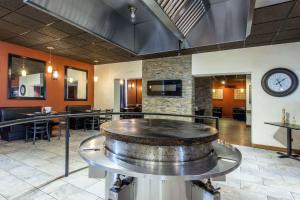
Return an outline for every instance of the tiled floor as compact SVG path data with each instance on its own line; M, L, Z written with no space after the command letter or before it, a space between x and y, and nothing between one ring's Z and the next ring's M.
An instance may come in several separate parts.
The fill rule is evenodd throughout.
M0 200L12 199L27 200L70 200L99 200L104 199L104 191L105 181L98 179L89 179L87 173L86 169L73 174L66 178L62 178L44 186L42 185L64 173L64 139L58 140L54 137L49 144L47 141L38 141L34 147L31 143L25 143L22 141L8 143L1 141L0 144ZM216 185L221 187L221 195L223 200L300 200L300 162L289 159L279 159L275 152L268 151L249 147L238 146L243 155L243 161L241 166L232 173L227 176L226 182L215 182ZM71 169L77 169L86 166L79 156L77 152L80 141L94 133L73 132L71 139Z

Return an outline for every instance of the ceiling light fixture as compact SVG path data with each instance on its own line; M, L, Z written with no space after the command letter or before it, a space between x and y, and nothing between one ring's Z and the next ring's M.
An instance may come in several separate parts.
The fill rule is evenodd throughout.
M73 83L73 81L74 81L72 77L69 78L69 83Z
M136 22L136 14L137 8L135 6L131 5L128 6L129 13L130 11L131 22L134 23Z
M227 83L225 82L227 81L223 80L222 79L221 84L225 85Z
M120 79L120 85L123 85L124 84L124 80L122 79Z
M54 50L54 48L50 46L45 48L49 49L49 59L47 69L47 71L50 75L53 71L52 60L52 50Z

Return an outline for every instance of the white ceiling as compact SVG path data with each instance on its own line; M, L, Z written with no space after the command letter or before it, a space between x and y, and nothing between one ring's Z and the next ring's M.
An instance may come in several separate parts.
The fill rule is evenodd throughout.
M272 5L284 2L291 1L289 0L256 0L255 8L258 8Z

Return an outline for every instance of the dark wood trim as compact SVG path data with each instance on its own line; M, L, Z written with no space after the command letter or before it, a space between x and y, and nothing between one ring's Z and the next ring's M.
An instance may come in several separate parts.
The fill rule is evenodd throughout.
M65 67L64 74L64 100L67 101L87 101L88 99L88 70L83 69L70 66L65 66L64 69ZM71 69L81 71L86 72L86 98L82 99L69 99L67 96L67 80L68 82L67 77L68 79L67 73L67 69Z
M272 146L259 144L252 144L252 147L257 148L268 150L281 152L285 152L288 150L285 148ZM293 152L297 154L300 154L300 149L293 149Z
M46 61L41 60L33 58L28 57L26 56L22 56L14 54L9 53L8 56L8 79L7 98L11 100L46 100L47 93L46 90ZM44 81L43 79L44 85L44 93L43 97L15 97L11 96L11 79L12 63L12 59L13 57L20 58L22 58L33 61L40 62L44 64L44 71L43 75Z

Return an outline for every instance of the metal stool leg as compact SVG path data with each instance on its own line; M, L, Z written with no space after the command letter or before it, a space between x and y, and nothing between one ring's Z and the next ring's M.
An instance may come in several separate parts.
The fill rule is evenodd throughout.
M47 134L48 142L50 142L50 134L49 125L47 121L47 125L46 130Z
M34 130L33 141L33 145L35 145L36 133L36 123L34 123Z
M58 140L60 140L62 133L62 128L60 123L59 128L59 135Z

